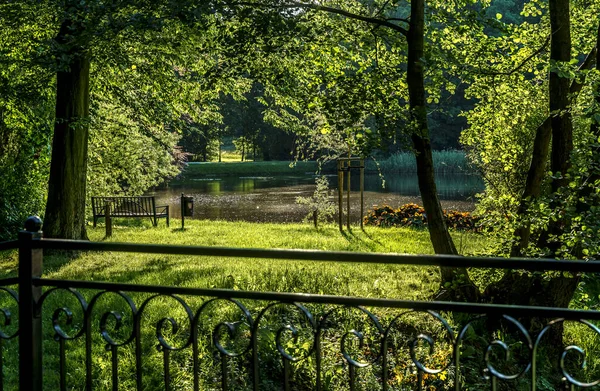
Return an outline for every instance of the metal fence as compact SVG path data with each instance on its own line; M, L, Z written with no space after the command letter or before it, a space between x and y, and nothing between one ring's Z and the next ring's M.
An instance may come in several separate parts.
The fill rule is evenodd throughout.
M600 264L593 262L441 256L422 256L288 250L268 250L110 243L45 239L33 223L15 241L0 243L0 250L19 250L18 277L1 280L0 389L40 390L44 389L229 390L468 390L491 389L534 390L590 388L598 385L595 352L584 352L600 334L594 322L600 320L599 311L432 301L411 301L392 299L157 286L43 278L43 250L67 250L213 256L252 259L308 260L339 263L342 268L352 264L440 266L599 273ZM584 337L585 346L551 346L545 342L552 328L568 323L576 330L587 329L589 337Z

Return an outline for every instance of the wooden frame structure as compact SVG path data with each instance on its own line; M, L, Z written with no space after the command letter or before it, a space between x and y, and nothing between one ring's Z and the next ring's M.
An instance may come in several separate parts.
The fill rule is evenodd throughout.
M347 196L346 203L347 207L346 220L347 229L350 230L350 203L351 181L351 174L352 170L360 170L360 228L363 229L364 199L364 170L365 166L364 162L364 158L354 157L348 157L346 158L338 158L337 161L338 189L338 220L340 232L343 229L343 203L344 181L344 174L346 174L346 190Z

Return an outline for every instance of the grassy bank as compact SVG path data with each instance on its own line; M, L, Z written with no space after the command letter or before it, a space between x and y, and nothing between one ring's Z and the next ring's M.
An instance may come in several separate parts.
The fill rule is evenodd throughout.
M260 176L283 175L305 175L305 173L315 173L318 169L318 163L315 161L300 161L291 166L291 162L285 161L262 161L254 162L250 161L240 162L231 162L224 162L192 163L187 165L182 173L181 178L184 180L188 178L205 177L240 176Z
M290 167L290 162L284 161L276 161L240 162L226 161L228 162L191 163L185 168L181 176L181 180L202 177L249 176L296 175L315 174L319 169L318 163L314 161L300 161ZM383 174L399 173L416 173L416 166L414 154L409 152L402 152L394 154L387 158L379 159L375 162L371 159L366 159L366 172L377 173L379 168ZM437 174L443 175L448 174L469 174L473 172L466 159L464 152L460 151L434 151L433 155L434 165ZM320 171L324 173L335 173L335 162L328 162Z

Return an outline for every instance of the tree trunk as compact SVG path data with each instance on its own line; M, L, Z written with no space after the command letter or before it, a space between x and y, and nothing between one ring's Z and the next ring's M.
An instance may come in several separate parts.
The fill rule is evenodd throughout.
M552 191L556 192L559 188L568 185L568 180L564 177L570 167L570 156L573 149L573 128L571 114L569 107L569 100L570 78L561 76L557 71L551 71L549 77L549 95L550 111L552 115L552 137L551 170L554 175L560 173L560 177L552 181ZM553 0L549 2L552 38L551 43L551 60L558 64L567 65L571 59L571 45L569 0Z
M531 202L540 195L547 164L550 142L552 140L553 124L552 120L554 116L552 111L550 115L539 127L536 132L531 162L525 186L517 213L520 218L524 217ZM531 232L529 223L525 222L523 225L515 230L514 236L519 239L511 249L511 256L516 257L521 256L524 249L528 246ZM592 68L595 63L598 67L598 56L600 52L597 45L590 52L579 68L580 71ZM575 79L570 84L567 99L567 105L569 104L568 99L573 101L582 88L584 84L583 80ZM552 30L552 46L559 43L558 38L555 40L554 30ZM562 18L569 16L568 12L561 14ZM558 25L553 25L552 28L559 28ZM556 50L564 56L564 52ZM572 135L570 141L572 150ZM569 82L563 79L562 82ZM572 134L572 125L570 125L571 129ZM568 45L570 48L570 41Z
M530 202L541 194L541 189L546 171L546 167L551 137L551 117L547 117L545 121L537 128L533 148L531 162L527 177L525 186L517 213L520 218L526 215ZM528 246L531 234L529 222L523 222L523 225L516 229L514 235L519 240L513 246L511 250L511 257L517 257L522 255L522 251Z
M534 146L534 159L546 157L551 128L552 145L551 156L551 169L554 175L558 174L562 177L552 180L552 189L553 193L566 184L563 176L570 167L570 155L573 148L572 132L573 128L569 105L570 80L560 76L556 70L551 70L549 77L550 118L543 123L538 129ZM523 274L516 271L507 271L499 281L488 286L484 294L485 300L492 303L504 303L522 305L568 307L579 282L579 276L572 277L564 276L543 278L540 274ZM571 56L569 0L550 0L551 37L551 61L557 65L569 63ZM546 162L545 158L543 161L532 161L532 167L537 163L537 173L530 169L525 190L530 197L539 196ZM550 331L548 338L556 347L562 347L562 325ZM549 233L560 234L559 223L550 223ZM529 237L529 227L525 227L527 237L521 236L519 250L528 244L523 240ZM522 204L527 201L524 193ZM525 213L526 208L518 211ZM531 323L537 323L534 318Z
M506 273L502 279L497 283L489 285L484 292L484 301L493 304L503 304L567 308L580 281L580 276L571 277L567 276L549 277L544 278L543 274L537 273L530 274L510 271ZM563 328L561 323L548 332L544 340L549 352L554 354L563 350L562 334ZM532 334L537 334L547 323L551 319L543 319L527 317L519 320Z
M415 125L411 138L416 156L418 182L424 208L427 214L428 229L433 247L436 254L458 254L445 222L436 187L432 154L427 121L423 65L421 60L424 55L424 0L412 0L411 5L411 22L407 38L408 44L407 79L410 101L411 118ZM441 279L442 287L449 297L460 300L477 300L478 296L477 287L470 281L466 268L450 268L442 267L441 272Z
M56 97L56 112L48 193L44 225L44 233L46 237L73 239L87 239L85 224L86 182L88 134L89 98L89 81L90 61L87 54L82 49L74 47L70 51L71 60L68 69L57 72ZM58 44L64 44L67 35L73 34L71 21L64 21L56 39Z

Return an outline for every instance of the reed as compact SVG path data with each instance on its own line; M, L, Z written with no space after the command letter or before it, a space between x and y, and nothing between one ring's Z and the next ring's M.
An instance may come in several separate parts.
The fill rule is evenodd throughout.
M470 166L465 154L463 151L455 150L445 150L443 151L433 151L433 157L434 167L436 174L446 175L447 174L475 174L474 169ZM417 169L414 154L410 152L398 152L385 159L380 160L376 163L372 160L368 161L366 167L368 171L377 171L377 164L378 164L382 173L394 173L398 172L405 173L416 173Z

